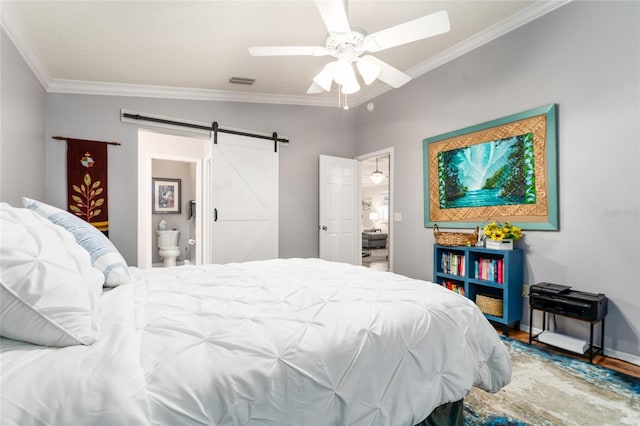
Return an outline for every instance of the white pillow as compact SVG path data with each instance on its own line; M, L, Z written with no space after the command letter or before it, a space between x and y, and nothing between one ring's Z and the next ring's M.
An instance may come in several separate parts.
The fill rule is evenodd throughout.
M30 210L12 207L6 203L0 203L0 334L5 337L41 345L60 347L79 344L88 345L98 339L97 306L104 278L101 272L92 267L88 253L77 244L71 234L63 228L55 225Z
M77 242L81 246L90 254L92 265L102 271L105 277L105 285L112 287L129 282L130 277L127 263L116 248L109 239L92 225L72 214L60 209L38 201L22 197L23 206L34 211L55 224L63 227L73 234Z

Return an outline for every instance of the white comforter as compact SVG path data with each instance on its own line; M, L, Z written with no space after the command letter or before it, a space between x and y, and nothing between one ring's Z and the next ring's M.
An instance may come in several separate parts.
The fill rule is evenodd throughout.
M388 273L313 259L288 259L225 265L191 266L145 270L132 269L133 282L106 292L101 299L101 338L93 345L54 349L1 339L1 425L51 424L56 425L94 424L109 425L413 425L424 419L436 406L466 397L473 384L494 393L511 380L511 366L507 350L475 304L437 285Z

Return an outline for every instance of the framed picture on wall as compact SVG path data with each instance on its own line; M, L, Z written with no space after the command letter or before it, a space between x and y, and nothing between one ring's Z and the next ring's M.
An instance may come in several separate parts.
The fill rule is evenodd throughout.
M181 179L161 178L152 178L152 214L159 214L166 213L173 214L181 214Z
M557 104L551 104L537 108L426 139L423 143L424 175L424 219L425 227L439 226L452 228L481 227L492 221L510 222L524 229L558 230L557 145Z

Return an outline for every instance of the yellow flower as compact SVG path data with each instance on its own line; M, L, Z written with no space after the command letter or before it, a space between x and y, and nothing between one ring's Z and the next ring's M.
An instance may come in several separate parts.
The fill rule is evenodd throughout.
M508 222L505 222L504 225L494 221L483 227L484 235L492 240L499 241L505 239L511 239L516 240L520 239L523 235L521 228L513 225Z
M505 238L505 235L509 235L505 233L504 233L502 229L498 228L491 234L490 238L493 240L495 240L499 241Z
M517 228L511 230L511 234L513 235L513 239L516 240L517 240L521 238L523 234L521 229Z

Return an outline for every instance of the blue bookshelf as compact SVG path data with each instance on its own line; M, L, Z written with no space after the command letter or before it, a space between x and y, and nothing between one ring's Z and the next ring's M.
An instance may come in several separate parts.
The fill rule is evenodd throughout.
M523 256L522 249L504 250L489 249L482 247L453 246L443 246L434 244L434 282L463 295L478 304L478 295L485 301L489 299L502 305L502 311L501 315L497 312L485 312L486 305L480 306L489 321L503 325L506 333L508 333L508 327L518 328L522 313Z

